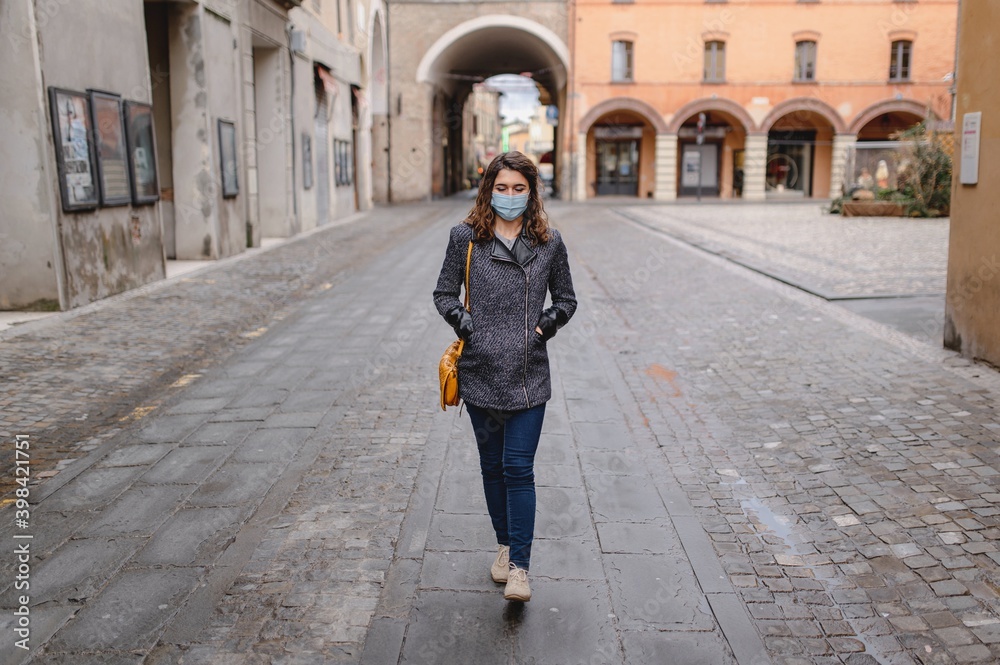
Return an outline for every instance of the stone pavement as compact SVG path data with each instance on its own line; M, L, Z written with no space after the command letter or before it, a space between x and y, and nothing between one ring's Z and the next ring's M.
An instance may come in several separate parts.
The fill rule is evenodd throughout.
M902 295L943 295L947 269L948 219L845 217L825 213L819 203L790 204L756 205L681 204L674 206L637 206L620 208L622 213L657 227L700 247L731 258L828 299Z
M749 206L681 204L670 208L639 206L619 209L621 214L686 242L838 304L864 316L896 328L928 344L940 345L943 337L949 220L945 219L849 218L826 214L817 202L777 205Z
M790 663L992 663L1000 657L998 605L1000 433L997 374L640 225L602 206L551 204L552 215L567 238L581 305L578 315L550 344L556 381L538 462L539 506L531 604L507 605L487 574L493 552L467 416L437 409L434 364L450 336L429 302L447 232L468 204L443 203L384 210L349 228L324 230L307 243L318 246L344 233L358 249L308 264L338 277L301 292L234 349L231 341L250 324L218 325L227 342L169 391L151 388L127 408L157 406L150 413L94 430L119 429L31 492L31 662L116 663ZM26 661L13 645L16 558L0 558L2 662ZM201 274L201 286L224 301L234 268L262 260L275 280L284 258L270 253ZM101 327L78 316L52 329L34 352L41 359L52 337L70 344ZM125 300L93 315L142 327L148 311ZM166 369L187 342L175 336L158 341ZM6 506L0 537L14 546L13 508ZM28 423L26 431L40 448L46 437ZM312 280L290 254L288 271ZM158 291L168 302L183 283ZM17 352L31 358L33 345L26 341Z
M32 471L34 478L48 478L121 433L123 424L140 416L207 367L246 345L305 299L350 277L357 266L382 250L389 236L406 240L440 209L434 206L412 206L402 210L378 210L363 222L329 228L264 253L251 253L167 283L155 284L41 321L0 332L0 437L7 439L28 429L44 446L33 451ZM13 491L12 477L0 477L0 496ZM375 224L385 235L371 232L370 225Z

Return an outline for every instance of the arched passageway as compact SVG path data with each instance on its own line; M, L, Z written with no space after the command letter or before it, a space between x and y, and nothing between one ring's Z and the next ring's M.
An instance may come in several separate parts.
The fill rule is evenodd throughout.
M540 104L556 107L555 115L561 118L565 102L569 52L563 39L552 30L538 22L514 15L490 15L471 19L460 23L443 34L415 60L417 68L412 72L418 86L411 95L401 94L390 101L399 107L394 111L392 137L393 148L392 179L393 200L399 201L451 195L470 184L470 164L475 164L475 146L470 143L471 132L465 125L469 115L466 107L474 88L491 77L502 74L522 74L535 82L540 92ZM551 159L554 176L552 186L557 194L563 189L565 156L561 127L557 127ZM402 62L399 69L407 69L407 63ZM394 72L404 76L394 65Z

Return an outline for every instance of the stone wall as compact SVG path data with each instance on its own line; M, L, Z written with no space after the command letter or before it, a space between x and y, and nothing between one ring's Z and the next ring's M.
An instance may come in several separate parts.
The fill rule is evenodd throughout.
M0 214L0 309L58 306L60 298L61 262L55 239L57 200L53 195L52 185L57 181L53 170L45 96L42 85L34 9L32 0L12 0L0 4L0 63L0 89L5 91L0 110L0 199L4 202Z
M79 0L72 3L54 5L37 24L38 40L42 55L42 79L46 88L55 87L81 91L93 89L120 95L123 99L147 102L151 99L142 4L129 0ZM165 277L165 263L159 210L156 205L101 206L92 211L66 213L57 207L56 214L59 242L64 251L65 289L61 302L64 308L75 307ZM45 155L51 174L56 172L54 149L50 136ZM41 198L36 191L31 193L32 203ZM47 185L58 193L57 180Z

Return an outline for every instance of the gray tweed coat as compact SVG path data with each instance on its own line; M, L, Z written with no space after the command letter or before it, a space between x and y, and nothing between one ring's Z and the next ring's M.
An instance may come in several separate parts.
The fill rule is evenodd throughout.
M474 242L470 269L470 298L471 326L459 364L459 394L468 404L482 408L509 411L531 408L550 399L551 389L547 341L573 314L577 305L565 246L558 231L550 230L550 241L534 246L524 230L511 251L498 239ZM464 222L453 227L434 295L435 305L443 317L464 304L459 298L463 284L468 244L475 237L472 227ZM551 294L551 306L543 312L547 294ZM538 335L535 326L540 326L546 334Z

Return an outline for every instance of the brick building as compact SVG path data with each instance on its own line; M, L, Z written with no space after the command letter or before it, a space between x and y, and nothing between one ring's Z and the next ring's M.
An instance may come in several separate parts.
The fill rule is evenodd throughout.
M724 198L826 197L840 192L844 156L853 142L882 139L925 118L951 119L957 0L871 0L863 3L850 0L734 0L729 2L705 0L581 0L574 4L571 18L573 59L569 114L573 121L574 198L614 194L670 200L693 193L700 179L702 192ZM703 144L697 144L699 118L703 124Z

